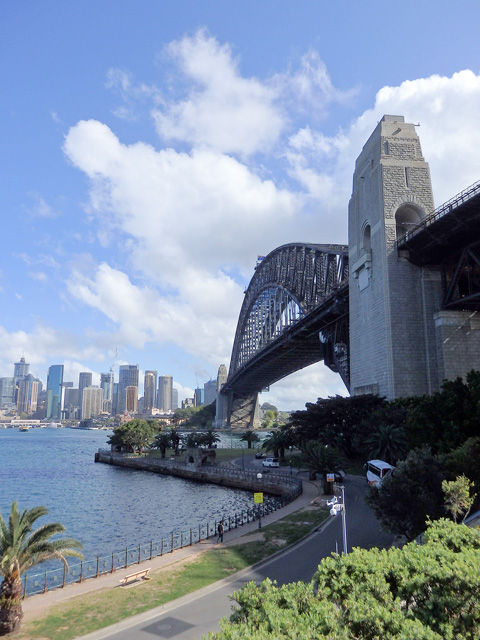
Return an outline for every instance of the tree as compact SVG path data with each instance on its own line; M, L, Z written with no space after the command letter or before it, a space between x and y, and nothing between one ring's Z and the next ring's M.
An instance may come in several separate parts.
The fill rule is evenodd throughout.
M407 440L404 429L406 418L406 410L403 408L390 404L373 412L370 417L363 421L361 427L361 431L363 436L360 448L364 450L368 459L381 459L393 465L395 465L399 459L403 459L408 452Z
M167 432L162 432L157 434L154 441L151 446L152 449L157 449L161 451L161 457L165 459L166 451L171 444L171 435Z
M285 449L289 447L292 443L292 432L290 428L286 426L270 431L270 436L263 441L262 448L268 451L270 450L274 452L274 457L279 457L283 463L285 460Z
M257 442L261 441L257 433L252 429L249 429L244 432L243 433L240 439L242 441L246 441L248 446L248 450L252 448L252 444L253 442Z
M304 465L305 464L310 472L310 479L315 479L317 473L322 476L324 483L324 488L326 488L326 477L328 473L338 473L342 468L344 464L344 459L343 454L333 447L326 446L317 441L309 441L301 451Z
M445 520L429 523L423 546L412 542L402 548L378 549L355 549L348 555L333 554L321 562L312 582L308 584L301 582L288 584L278 587L268 579L258 586L252 581L230 597L239 604L229 618L220 621L221 631L209 635L213 640L294 640L376 640L383 637L392 640L414 640L477 639L480 626L480 564L477 557L480 546L480 532Z
M371 394L344 398L339 396L326 399L319 398L315 404L311 403L306 403L306 410L293 412L291 416L291 423L294 429L295 437L295 444L300 448L304 448L308 440L317 440L324 444L335 447L340 450L350 459L355 459L357 455L357 435L361 422L370 416L373 411L385 405L387 400Z
M114 429L114 433L109 438L108 443L112 445L118 445L127 447L132 452L142 453L143 449L150 446L153 442L157 434L161 431L162 427L150 421L134 419Z
M471 494L474 484L464 474L451 481L443 480L442 487L445 499L445 507L451 514L456 524L459 517L463 516L462 520L467 516L474 502L475 496Z
M0 587L0 635L5 635L14 631L19 627L23 615L21 603L22 597L21 574L40 563L50 559L60 559L68 569L66 557L71 556L83 558L83 556L77 549L82 546L78 540L67 538L58 538L51 540L52 536L65 532L65 527L59 523L53 523L45 524L33 531L33 526L38 519L49 513L47 508L40 506L19 513L17 502L12 502L8 525L0 513L0 573L3 577L3 581Z
M219 434L211 429L208 429L206 432L199 434L199 438L198 443L199 441L200 446L211 447L216 443L220 442L220 438Z
M442 458L431 453L430 449L426 448L411 451L405 460L400 462L391 474L383 479L380 489L375 486L370 488L366 497L367 504L372 508L384 529L398 535L404 535L408 540L412 540L425 530L427 519L437 520L445 514L442 487L442 482L445 478L444 463Z

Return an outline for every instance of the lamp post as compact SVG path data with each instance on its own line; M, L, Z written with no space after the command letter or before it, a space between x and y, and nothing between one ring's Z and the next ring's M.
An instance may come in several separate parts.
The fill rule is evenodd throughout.
M261 529L261 503L259 503L259 521L258 528ZM260 483L263 477L261 472L258 472L257 474L257 478ZM263 495L262 497L262 503L263 501Z
M331 500L327 502L327 505L331 507L330 512L331 516L336 516L340 510L341 511L342 517L342 529L343 547L343 551L344 555L348 554L347 536L346 515L344 487L343 485L339 485L338 488L341 489L342 495L342 502L340 505L336 496L334 496Z

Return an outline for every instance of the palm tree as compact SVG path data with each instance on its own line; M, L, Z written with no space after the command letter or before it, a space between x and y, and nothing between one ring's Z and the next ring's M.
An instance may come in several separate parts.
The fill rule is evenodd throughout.
M283 426L274 430L270 431L270 436L263 442L262 447L266 450L272 450L275 457L279 457L283 463L285 460L285 449L289 447L293 442L292 438L293 432L289 426ZM277 423L274 423L274 426L278 427Z
M344 461L343 456L338 450L333 447L329 447L317 441L309 441L302 450L303 461L309 470L310 474L310 479L315 479L317 473L322 475L324 482L324 487L326 487L326 477L328 473L338 473L342 468Z
M210 448L217 443L221 441L218 432L211 430L213 429L208 429L208 430L200 435L199 445Z
M250 429L245 431L242 435L240 439L242 441L246 441L248 445L248 449L252 449L252 443L254 442L258 442L260 439L258 435L254 430Z
M3 577L3 581L0 587L0 636L11 633L19 627L23 616L21 603L22 597L22 588L21 575L25 572L38 564L51 559L60 559L68 569L66 556L84 557L77 549L83 547L78 540L70 538L58 538L50 541L51 536L65 532L65 527L60 523L51 523L45 524L33 531L33 524L40 518L48 513L48 509L41 505L19 513L17 502L12 502L8 525L0 513L0 573Z
M379 458L391 464L395 465L399 459L403 459L408 451L407 440L403 428L394 424L379 423L363 442L369 458Z
M155 440L151 446L152 449L159 449L161 452L161 458L165 458L167 449L171 443L171 436L169 432L163 431L156 436Z

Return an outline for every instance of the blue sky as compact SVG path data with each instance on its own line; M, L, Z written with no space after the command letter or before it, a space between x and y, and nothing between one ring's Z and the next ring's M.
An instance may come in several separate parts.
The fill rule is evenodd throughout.
M417 124L425 158L430 164L436 206L480 178L480 47L478 43L480 4L476 1L426 3L406 1L401 3L258 0L94 1L0 1L1 155L0 376L13 375L13 362L25 355L33 373L45 381L49 364L65 364L65 378L77 384L79 371L93 371L94 381L113 364L134 364L173 376L181 399L191 395L194 387L215 376L220 363L228 364L243 292L252 275L256 258L289 241L347 242L347 210L355 159L383 113L402 115ZM307 401L345 391L339 378L320 363L278 383L260 398L286 410L302 408Z

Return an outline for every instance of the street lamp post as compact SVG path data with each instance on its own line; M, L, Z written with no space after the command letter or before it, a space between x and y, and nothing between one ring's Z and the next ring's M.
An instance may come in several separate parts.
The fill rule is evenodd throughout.
M346 515L344 486L339 484L338 488L342 490L342 502L340 505L336 496L334 496L331 500L327 502L327 505L331 507L330 512L331 516L336 516L340 510L341 511L342 517L342 527L343 547L343 551L344 555L348 554L347 535Z
M258 528L261 529L261 505L259 502L259 521ZM257 478L260 483L263 477L261 472L258 472L257 474Z

